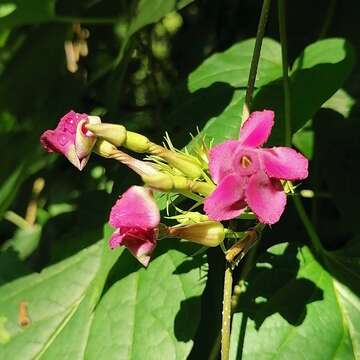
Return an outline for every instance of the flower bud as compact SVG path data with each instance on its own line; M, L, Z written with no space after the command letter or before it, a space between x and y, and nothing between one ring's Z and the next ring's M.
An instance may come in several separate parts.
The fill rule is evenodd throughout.
M205 182L195 181L191 181L190 186L190 191L196 192L204 196L208 196L209 195L214 191L216 186L213 184L212 184Z
M158 172L158 174L154 175L149 175L145 174L141 175L142 181L143 179L144 184L156 190L162 191L164 192L168 192L172 191L174 187L174 183L171 175L170 174Z
M205 246L211 247L215 247L219 245L223 241L225 237L225 233L223 225L219 222L213 221L207 221L199 223L183 226L169 228L169 235L179 238L185 239Z
M191 156L167 149L155 144L151 144L151 146L149 150L151 154L160 157L165 160L169 164L175 168L181 171L183 174L192 179L199 178L202 174L202 170L198 162L194 159Z
M94 147L94 152L103 157L107 158L114 154L117 150L117 148L111 143L106 140L100 139L99 138Z
M117 124L102 123L100 124L86 124L86 128L98 137L108 141L117 147L122 146L126 139L126 129L124 126Z
M54 130L46 130L41 136L40 141L45 150L49 152L55 152L60 153L67 157L70 162L80 170L84 168L89 158L97 138L92 132L87 130L86 124L96 124L101 122L100 118L95 116L91 116L70 111L61 118L57 126Z
M124 147L135 152L139 153L143 153L147 152L151 144L148 138L140 134L134 132L128 131L126 133L126 138L124 143L123 144Z

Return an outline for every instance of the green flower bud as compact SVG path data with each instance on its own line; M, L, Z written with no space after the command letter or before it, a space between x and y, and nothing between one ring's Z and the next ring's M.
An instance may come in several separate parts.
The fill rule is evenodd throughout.
M183 174L192 179L199 178L202 174L202 170L199 163L192 157L186 154L184 154L170 150L155 144L151 144L149 151L151 154L160 157L165 160L169 164L175 168L181 171Z
M184 226L172 227L168 229L170 235L175 237L184 239L206 246L211 247L215 247L219 245L223 241L225 237L225 233L223 225L219 222L213 221L207 221L199 223Z
M144 184L156 190L162 191L164 192L168 192L172 191L174 187L174 183L171 175L169 174L159 172L158 174L154 175L141 175L142 181L143 179Z
M134 132L128 131L126 133L126 139L124 143L123 144L124 147L135 152L139 153L143 153L148 152L151 143L150 142L148 138L140 134Z
M96 143L94 147L94 152L103 157L107 158L113 155L117 150L117 148L111 143L106 140L99 138Z
M117 124L101 123L99 124L86 124L86 128L96 135L96 136L104 139L111 143L117 147L122 146L126 139L126 129L124 126Z

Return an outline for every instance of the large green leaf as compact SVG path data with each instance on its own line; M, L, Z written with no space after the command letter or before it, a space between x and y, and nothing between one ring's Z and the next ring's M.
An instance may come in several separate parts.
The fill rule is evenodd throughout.
M195 251L193 246L189 244L174 247L181 250L172 249L166 244L162 243L157 251L165 252L152 261L147 269L139 268L130 254L124 252L119 261L119 273L123 274L121 279L115 283L105 295L98 306L90 333L89 342L85 356L89 359L185 359L192 348L192 340L198 325L200 313L200 299L205 283L205 279L201 279L201 273L199 269L201 257L189 262L186 256ZM166 242L175 240L163 240Z
M148 354L153 354L153 359L170 356L184 360L190 351L199 319L200 296L203 290L205 279L201 279L199 268L204 259L198 258L189 262L188 256L195 251L192 244L167 243L165 240L158 248L158 257L153 260L147 269L141 268L138 263L126 250L123 254L115 272L117 281L103 297L98 307L97 305L109 272L122 250L111 251L104 240L59 263L44 270L40 273L27 276L4 285L0 289L0 357L6 359L51 359L66 358L71 359L98 358L104 356L108 358L148 358ZM27 303L30 324L26 327L20 327L18 308L21 303ZM118 354L129 354L129 357L123 357ZM179 250L169 249L175 246Z
M248 39L232 46L232 47L221 53L214 54L207 59L196 69L190 75L188 81L188 89L193 92L201 88L207 87L216 82L222 82L227 83L235 87L243 87L247 85L252 55L254 49L255 39ZM259 64L259 69L257 75L256 86L262 86L280 77L282 73L281 60L281 48L279 43L266 37L263 42Z
M304 49L302 53L296 60L292 69L290 77L291 113L291 121L292 131L295 132L305 125L305 123L312 118L325 102L335 94L337 90L341 88L343 84L350 74L355 61L354 51L350 45L345 39L336 38L332 38L315 42ZM269 108L274 110L276 114L276 122L270 140L271 144L279 144L283 143L284 133L284 118L283 87L281 79L273 83L260 89L257 93L254 99L253 105L255 109Z
M2 331L6 333L6 340L0 346L1 358L10 359L59 358L57 356L74 359L81 359L87 335L86 329L91 322L91 315L101 293L106 278L111 267L118 256L120 252L111 252L105 242L100 242L82 251L76 255L44 270L39 274L35 274L24 277L9 283L0 288L0 316L3 320L3 327ZM21 303L27 303L28 315L31 323L26 327L20 327L18 309ZM68 336L71 332L74 336Z
M238 138L241 121L245 92L244 90L236 90L230 103L224 110L221 114L217 116L210 119L206 124L202 130L197 138L205 136L208 139L212 139L214 144L222 142L229 139L234 139Z
M240 313L235 313L233 321L232 348L231 359L290 359L356 359L360 356L359 339L360 324L358 320L360 304L359 298L348 288L337 281L315 260L308 248L298 248L293 244L280 244L271 248L258 263L249 279L249 287L239 304Z

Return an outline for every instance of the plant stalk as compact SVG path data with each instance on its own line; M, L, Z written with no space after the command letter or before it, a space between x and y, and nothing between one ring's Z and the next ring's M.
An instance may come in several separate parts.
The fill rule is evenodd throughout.
M286 17L285 0L278 0L278 13L279 29L281 46L282 64L283 80L284 102L285 131L284 138L284 142L287 147L291 146L291 102L290 81L288 73L288 64L287 45L286 22Z
M242 121L242 126L248 117L250 113L250 109L254 90L256 77L261 51L262 43L264 35L268 17L269 10L270 8L271 0L264 0L258 26L257 32L254 49L252 57L249 75L245 100L243 108Z
M254 90L256 77L261 51L262 43L264 35L271 3L271 0L264 0L263 3L258 26L254 49L252 57L249 76L243 109L242 120L241 127L244 123L250 114L250 108ZM229 360L229 355L231 328L231 315L232 285L233 281L232 274L232 270L229 264L227 262L225 272L224 279L223 312L221 336L221 360ZM251 262L254 261L255 256L251 256ZM251 263L247 265L251 267Z
M278 8L279 26L280 38L282 53L283 82L284 96L285 131L285 146L291 146L291 99L290 84L288 72L287 47L286 26L286 14L284 0L278 0ZM319 237L314 226L306 212L306 211L299 196L294 196L293 199L295 207L315 250L321 255L324 251L324 250Z
M232 274L232 270L230 264L226 263L226 266L224 278L223 306L222 317L221 343L221 360L228 360L229 358L230 341L231 323L231 313L232 305L231 307L232 291L232 285L233 281Z

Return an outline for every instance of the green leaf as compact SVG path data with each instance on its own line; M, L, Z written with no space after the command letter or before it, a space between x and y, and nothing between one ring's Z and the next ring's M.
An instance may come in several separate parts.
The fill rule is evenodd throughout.
M85 357L91 359L186 359L191 349L200 314L200 296L204 288L205 280L201 278L200 264L203 258L197 257L192 260L187 257L195 251L192 244L186 243L170 248L166 242L175 240L162 240L156 253L162 253L152 261L147 269L140 268L131 255L127 252L122 255L119 262L121 278L111 288L102 299L96 310L93 325L90 331L89 341Z
M281 244L273 247L259 260L249 279L249 286L238 306L243 312L234 314L231 350L231 359L309 359L357 359L360 354L359 340L360 322L358 321L360 304L359 298L348 288L337 281L315 260L308 248L298 248L293 244Z
M323 104L322 107L323 108L331 109L339 113L345 117L346 118L348 118L352 109L352 108L355 104L355 99L348 94L344 89L339 89L336 93Z
M291 113L291 124L293 133L303 127L306 122L312 118L325 102L335 94L337 90L341 88L343 84L350 74L354 65L355 59L354 50L345 39L336 38L332 38L315 42L307 47L296 60L292 69L290 77ZM282 144L284 136L284 128L283 87L281 79L260 89L256 94L254 98L253 105L254 109L262 109L266 108L273 109L276 114L275 126L272 132L270 140L270 144Z
M245 96L245 90L236 90L230 103L224 110L221 114L217 116L210 119L206 124L200 133L195 139L197 139L204 136L208 139L212 139L215 145L216 144L229 139L234 139L238 138L239 134L240 127L242 114L243 105Z
M0 218L2 218L5 212L11 203L13 199L16 195L19 188L22 182L26 175L26 165L28 161L26 159L17 167L14 170L9 177L4 180L0 189Z
M28 24L40 23L49 21L55 18L55 4L56 0L15 0L6 2L4 4L0 4L0 12L1 22L0 26L5 27L10 27Z
M7 321L3 324L8 336L8 341L0 346L0 351L4 358L21 359L46 358L54 359L60 357L75 359L82 359L87 336L87 330L91 323L93 310L100 296L104 283L109 271L119 255L120 251L112 251L108 248L107 241L102 241L61 262L44 270L39 274L33 274L8 283L0 288L0 317ZM31 324L25 327L20 327L18 309L20 304L27 303L27 314Z
M308 159L312 159L313 158L314 146L314 132L312 129L311 125L311 121L307 122L305 126L292 135L292 144L296 146Z
M17 230L12 238L8 240L0 247L1 251L11 248L18 253L19 259L24 259L31 255L38 245L40 240L42 227L39 224L34 226L30 226L27 228Z
M36 274L23 277L0 287L0 354L7 359L48 359L69 358L73 359L98 358L96 354L105 354L107 358L119 358L121 353L132 353L130 358L149 357L148 354L153 354L153 358L162 358L174 353L174 357L185 359L191 350L192 342L199 320L200 297L205 284L205 279L201 278L200 265L205 261L201 256L190 260L189 256L195 251L192 243L176 243L171 240L159 244L156 257L147 269L141 267L129 252L122 249L110 250L106 241L112 231L111 227L106 227L105 239L69 258ZM122 253L118 268L115 271L117 281L104 296L97 307L109 271ZM18 308L23 303L27 303L27 314L31 324L25 327L20 327Z
M235 87L246 87L250 69L251 60L254 48L255 39L248 39L232 46L232 47L225 51L211 56L207 59L196 69L190 75L188 81L188 87L191 93L201 88L208 87L216 82L222 82L227 83ZM257 77L256 82L256 86L262 86L282 76L281 57L281 48L279 43L269 38L265 38L263 42Z

